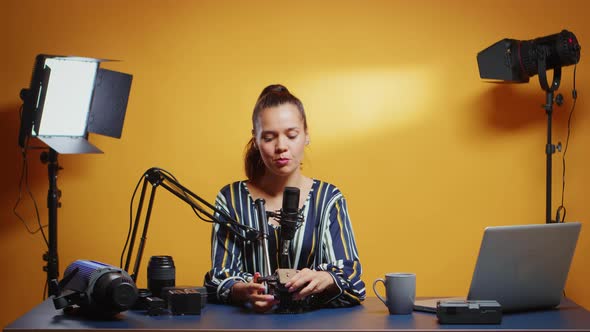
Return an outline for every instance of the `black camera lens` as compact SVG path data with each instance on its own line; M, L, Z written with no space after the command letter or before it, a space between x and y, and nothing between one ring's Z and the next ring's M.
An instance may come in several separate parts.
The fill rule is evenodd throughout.
M148 288L154 296L162 298L161 290L165 287L175 287L175 268L173 260L171 256L152 256L149 262L147 272L147 276Z

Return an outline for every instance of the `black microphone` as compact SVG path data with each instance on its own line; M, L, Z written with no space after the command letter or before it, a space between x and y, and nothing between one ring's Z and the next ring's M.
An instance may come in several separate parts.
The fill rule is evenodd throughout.
M300 192L299 188L293 187L285 187L282 206L280 213L279 223L281 227L280 230L280 237L282 245L280 268L290 268L288 262L288 253L290 242L294 237L296 231L301 225L303 218L299 211L299 200Z

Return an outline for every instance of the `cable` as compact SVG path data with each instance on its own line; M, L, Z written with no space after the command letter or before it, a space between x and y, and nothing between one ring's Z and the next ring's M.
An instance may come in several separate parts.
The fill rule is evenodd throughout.
M132 197L130 203L130 209L129 226L126 240L121 254L120 261L120 268L123 268L123 258L128 246L130 238L132 228L133 212L133 201L139 186L141 182L145 175L145 172L139 179L135 188L133 192Z
M39 213L38 208L36 201L29 188L28 183L28 163L26 155L26 151L24 148L22 152L23 161L19 183L18 196L17 200L13 208L13 212L16 217L22 222L26 229L29 234L35 234L41 231L45 227L48 225L41 225ZM32 230L22 216L17 211L19 205L22 200L23 183L25 185L28 192L33 202L35 208L37 223L39 225L37 229Z
M577 99L576 80L576 76L577 62L574 66L573 77L573 81L572 98L573 102L570 111L568 119L566 141L563 154L562 155L562 185L561 200L561 204L558 208L556 214L556 222L561 223L565 221L567 211L564 205L565 186L566 172L566 159L565 159L569 144L569 141L571 133L571 124L572 118L575 108Z
M196 216L200 219L206 222L212 223L215 221L208 219L204 218L199 212L198 210L193 207L191 207ZM178 184L179 182L173 174L166 170L160 168L156 168L161 172L162 172L173 178ZM184 189L180 188L177 188L182 191L185 197L186 198L190 200L189 195ZM193 201L195 200L192 200L196 205L201 206L196 202Z
M47 149L44 147L29 147L29 134L25 138L24 145L21 149L22 162L21 175L19 180L18 193L18 197L13 209L13 213L22 223L25 227L28 233L33 235L39 232L42 234L45 244L49 249L49 243L44 230L48 225L42 225L41 222L38 206L35 198L29 186L28 175L28 161L27 154L28 150L37 149ZM38 228L34 230L30 229L27 223L17 210L22 199L23 183L25 185L27 192L33 203L35 211L36 221L37 219ZM45 300L48 295L48 282L46 279L42 295L42 299ZM19 109L19 117L21 121L23 121L22 117L23 105Z
M25 147L21 149L21 153L23 161L22 163L21 174L19 181L18 196L17 200L13 208L13 213L22 223L25 227L28 233L33 235L41 231L41 233L45 242L47 246L49 246L47 238L43 229L47 227L47 225L42 225L41 223L39 211L37 203L35 198L30 189L28 181L28 167L27 150L29 149L28 144L29 137L27 136L25 140ZM30 228L25 220L17 211L19 206L22 199L23 183L28 194L32 201L34 206L36 219L37 220L38 228L33 230ZM19 110L22 118L22 105Z

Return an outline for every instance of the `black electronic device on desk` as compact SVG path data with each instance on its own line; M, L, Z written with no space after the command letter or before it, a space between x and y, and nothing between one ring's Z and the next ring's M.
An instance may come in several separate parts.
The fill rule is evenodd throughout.
M437 304L436 314L440 324L500 324L502 320L502 310L501 306L497 301L491 300L479 300L475 301L463 300L451 300L447 301L439 301Z
M138 296L138 292L135 283L127 273L121 269L101 262L86 260L77 260L66 268L63 279L57 284L57 280L51 280L58 285L53 287L59 292L53 299L55 309L63 309L67 313L79 312L84 314L96 316L109 317L128 309L134 304Z

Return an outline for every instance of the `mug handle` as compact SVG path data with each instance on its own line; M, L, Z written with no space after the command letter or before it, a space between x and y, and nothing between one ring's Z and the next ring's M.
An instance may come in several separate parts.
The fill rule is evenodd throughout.
M385 280L380 278L377 278L373 283L373 290L377 297L386 305L387 305L386 301L378 292L376 288L377 283L379 282L383 283L383 284L385 288Z

